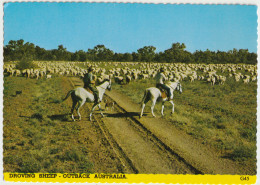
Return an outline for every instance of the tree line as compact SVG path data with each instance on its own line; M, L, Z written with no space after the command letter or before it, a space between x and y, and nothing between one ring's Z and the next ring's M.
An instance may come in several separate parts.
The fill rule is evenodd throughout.
M103 45L98 45L93 48L86 51L80 50L73 52L68 51L63 45L59 45L57 49L47 50L28 42L25 43L24 40L21 39L16 41L10 40L8 44L4 48L4 62L13 61L31 60L46 61L101 61L138 62L142 61L145 62L156 62L179 63L194 63L217 64L234 63L257 64L257 54L253 52L251 53L246 49L236 49L230 50L226 52L222 51L212 51L208 50L204 51L198 50L192 53L185 50L187 46L183 43L173 43L171 47L162 52L156 52L156 47L152 46L145 46L139 49L135 52L129 53L117 53L107 48Z

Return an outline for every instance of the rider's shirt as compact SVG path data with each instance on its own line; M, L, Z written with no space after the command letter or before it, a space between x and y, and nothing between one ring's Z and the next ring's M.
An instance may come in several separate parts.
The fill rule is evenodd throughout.
M166 79L165 75L163 73L159 73L155 76L156 84L164 84L164 82Z
M87 73L84 77L83 82L84 80L84 82L87 86L90 85L93 80L93 74L91 73Z

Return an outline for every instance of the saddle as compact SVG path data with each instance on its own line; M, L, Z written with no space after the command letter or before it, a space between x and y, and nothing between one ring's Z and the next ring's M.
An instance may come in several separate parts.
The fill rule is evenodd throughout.
M93 91L91 91L88 87L84 86L84 89L91 93L92 94L94 94Z
M166 91L161 89L160 88L161 94L161 95L163 99L168 97Z
M161 94L161 95L163 99L168 97L168 95L166 91L166 90L159 86L156 87L160 90Z

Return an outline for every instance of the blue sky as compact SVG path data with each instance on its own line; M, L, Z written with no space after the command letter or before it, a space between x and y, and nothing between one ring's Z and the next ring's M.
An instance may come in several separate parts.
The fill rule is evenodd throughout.
M234 48L241 49L247 49L251 52L257 52L257 7L244 5L193 5L153 4L132 4L110 3L39 3L22 2L24 3L6 3L4 6L4 46L11 40L17 40L21 39L47 49L56 49L61 43L69 51L83 50L85 51L99 44L104 44L107 48L111 49L115 52L133 52L145 46L153 45L157 48L157 52L170 48L172 43L180 42L186 45L186 50L193 52L197 50L228 51Z

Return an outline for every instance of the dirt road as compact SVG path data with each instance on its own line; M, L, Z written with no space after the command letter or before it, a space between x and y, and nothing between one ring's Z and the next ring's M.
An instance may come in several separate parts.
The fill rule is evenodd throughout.
M114 110L105 110L105 118L100 117L99 111L94 112L95 124L97 124L109 144L108 148L111 148L122 165L116 164L111 164L111 166L116 165L121 169L119 171L126 173L164 174L252 174L254 173L247 168L221 156L217 151L202 144L202 142L194 139L185 133L175 128L173 123L168 122L162 118L152 118L149 113L139 120L140 105L134 104L130 99L116 91L112 90L113 91L106 91L105 99L106 98L116 103ZM85 125L93 124L88 121L88 111L83 111L84 107L81 111L84 119L78 123ZM81 81L76 78L70 78L73 86L81 85ZM90 108L90 104L87 104L86 107Z

